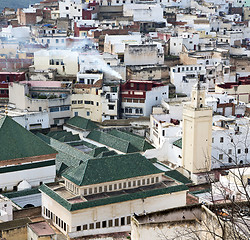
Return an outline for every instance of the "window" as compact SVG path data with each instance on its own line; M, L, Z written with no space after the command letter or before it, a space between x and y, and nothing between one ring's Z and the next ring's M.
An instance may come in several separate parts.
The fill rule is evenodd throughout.
M109 220L108 223L108 227L112 227L113 225L113 220Z
M42 111L42 107L39 107L39 111Z
M136 181L133 181L133 186L136 186Z
M83 226L83 230L87 230L87 224L86 224L84 225Z
M141 184L141 180L138 180L137 183L138 186L142 185Z
M97 229L100 228L100 222L98 222L97 221L96 226Z
M122 187L122 183L119 183L119 189L123 188Z
M94 223L92 223L89 225L89 229L94 229Z
M99 188L99 192L102 192L102 187L100 186Z
M151 178L151 183L154 183L154 178Z
M232 163L232 158L230 156L228 159L229 164L230 163Z
M69 10L69 7L67 6L64 8L67 10Z
M117 219L119 218L115 219L115 226L119 226L119 219Z
M77 104L77 101L73 100L72 103L73 104Z
M81 226L77 226L77 231L81 231Z
M131 187L131 182L129 181L128 183L128 187Z
M83 104L83 100L79 100L78 103L79 104Z
M125 225L125 217L121 217L121 226Z
M106 228L107 226L107 222L106 221L102 221L102 228Z
M50 110L50 112L58 112L59 111L59 107L51 107Z
M90 116L90 112L88 110L86 113L87 116Z
M248 153L248 148L245 148L245 153Z
M147 179L147 184L150 184L150 179Z
M142 180L142 185L145 185L145 179Z
M129 215L127 218L127 224L130 224L131 222L131 217Z
M78 116L78 112L74 112L74 116Z
M156 182L159 182L159 177L156 177Z
M228 154L232 154L232 149L228 149Z
M219 160L223 160L223 154L219 154Z
M107 192L107 186L104 186L104 192Z
M97 187L94 188L94 193L97 193Z
M70 110L70 107L68 106L64 106L60 107L61 112L62 111L66 111Z
M112 185L109 185L109 190L112 191Z
M56 43L59 43L59 39L56 39Z
M114 190L118 189L117 188L117 184L114 184Z
M114 110L115 109L115 105L108 105L109 110Z
M92 188L89 188L89 194L92 194Z
M123 188L126 188L126 182L123 183Z
M241 149L238 149L237 152L239 154L241 154Z
M223 137L220 137L220 143L223 143L224 139Z

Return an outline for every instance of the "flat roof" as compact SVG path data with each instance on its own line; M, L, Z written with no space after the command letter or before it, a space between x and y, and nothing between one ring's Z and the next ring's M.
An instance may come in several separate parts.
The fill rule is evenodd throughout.
M30 226L31 230L37 234L37 236L48 236L57 234L55 232L46 221L40 221L42 222L29 223L29 228Z

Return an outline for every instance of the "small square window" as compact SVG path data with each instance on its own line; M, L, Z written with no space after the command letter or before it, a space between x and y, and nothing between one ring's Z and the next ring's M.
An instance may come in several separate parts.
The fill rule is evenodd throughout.
M81 231L81 226L77 226L77 231Z

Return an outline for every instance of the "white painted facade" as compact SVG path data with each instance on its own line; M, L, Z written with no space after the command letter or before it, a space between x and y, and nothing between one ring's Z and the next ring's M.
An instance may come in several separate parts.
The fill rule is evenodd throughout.
M18 185L21 181L26 180L32 187L36 187L44 183L54 182L56 174L56 167L57 166L53 165L52 166L48 166L39 168L31 168L26 170L14 171L3 173L1 173L1 177L0 188L5 191L12 191L14 187ZM14 166L16 165L11 165Z
M175 85L176 89L176 93L183 93L189 96L191 95L191 91L194 84L197 83L199 76L203 75L205 81L205 77L206 71L204 65L177 65L179 66L171 67L170 70L170 81Z
M147 197L143 199L136 199L103 205L80 209L75 211L69 211L53 199L43 192L42 193L42 216L46 218L51 218L54 225L56 227L65 234L71 237L77 237L91 235L119 232L130 231L130 218L133 213L139 214L148 213L158 210L162 210L174 207L182 206L186 204L186 190L182 191L174 192L173 193ZM135 188L134 181L136 185L139 179L140 185L150 184L153 178L155 182L162 181L160 175L151 175L148 183L147 180L147 176L125 180L127 188ZM70 188L71 192L81 193L85 195L92 194L95 190L95 186L85 186L81 188L67 180L64 185ZM118 191L113 189L115 185L119 188L123 188L124 180L115 182L107 183L112 185L107 185L107 191L110 191L110 186L112 186L112 191ZM95 185L98 192L99 186L103 187L106 183ZM131 187L127 186L130 181ZM142 179L145 179L144 184ZM123 183L120 186L119 182ZM89 188L89 187L91 187L91 193Z
M0 222L5 222L14 220L13 219L13 211L12 204L11 200L4 196L0 194Z
M79 0L64 0L59 2L59 6L60 18L67 18L75 20L82 20L82 7L83 9L82 2Z

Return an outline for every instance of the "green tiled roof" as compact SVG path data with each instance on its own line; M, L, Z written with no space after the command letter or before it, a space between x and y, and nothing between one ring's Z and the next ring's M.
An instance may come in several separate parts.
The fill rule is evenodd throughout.
M107 182L114 181L122 179L131 178L139 176L144 176L153 174L162 173L162 171L157 168L145 157L138 153L133 153L135 154L118 155L107 157L102 158L90 159L86 162L81 163L78 167L71 167L71 169L62 175L69 180L80 186L88 185Z
M171 171L166 171L165 174L167 176L184 184L188 184L192 183L192 181L176 170L169 170Z
M88 147L89 148L93 149L97 147L97 146L91 143L87 142L83 140L79 141L66 143L69 144L71 146L79 146L84 145Z
M103 152L107 151L109 150L105 147L99 147L95 148L87 154L91 155L92 157L96 157Z
M47 161L43 161L37 162L26 164L17 165L5 167L1 167L0 170L0 175L4 173L11 172L21 171L30 169L39 168L50 166L56 165L55 164L55 160L51 160Z
M48 133L47 136L51 137L58 140L58 141L65 142L80 141L80 138L78 134L75 134L75 135L70 132L68 132L64 130L60 131L53 131Z
M60 196L55 192L45 185L40 186L40 190L46 194L57 202L69 211L73 211L99 206L128 201L136 199L144 199L148 197L156 196L161 195L188 190L187 186L183 185L178 185L172 186L165 188L160 189L156 189L145 191L133 193L128 194L128 193L122 195L110 197L105 198L96 200L77 203L72 204Z
M21 158L37 156L51 154L57 153L54 149L48 145L35 135L24 128L8 116L5 116L0 119L0 160L7 160Z
M117 155L117 153L116 152L112 150L113 151L105 151L101 153L97 156L97 158L101 158L109 156Z
M11 199L13 198L25 196L36 194L39 194L40 192L38 188L34 188L30 189L26 189L21 191L17 191L13 192L5 193L3 195Z
M137 147L138 151L143 152L149 149L153 149L154 147L145 140L144 138L129 132L121 131L114 129L110 131L109 134L113 135L119 138L127 141L131 143L136 149Z
M173 145L181 149L182 149L182 138L179 139L174 142L173 141Z
M95 141L110 147L120 151L124 153L129 153L138 152L138 149L131 144L130 143L130 142L119 138L113 135L99 131L95 130L94 130L90 132L87 137L88 138Z
M78 116L74 116L74 117L70 119L65 123L71 125L72 125L72 126L87 130L92 130L98 128L98 126L92 121L88 119Z
M58 153L56 157L56 166L57 172L62 172L61 165L63 163L68 166L80 166L78 165L82 162L86 162L88 159L92 158L91 156L75 148L74 148L67 144L59 141L55 139L51 138L40 133L37 134L37 135L57 151Z

